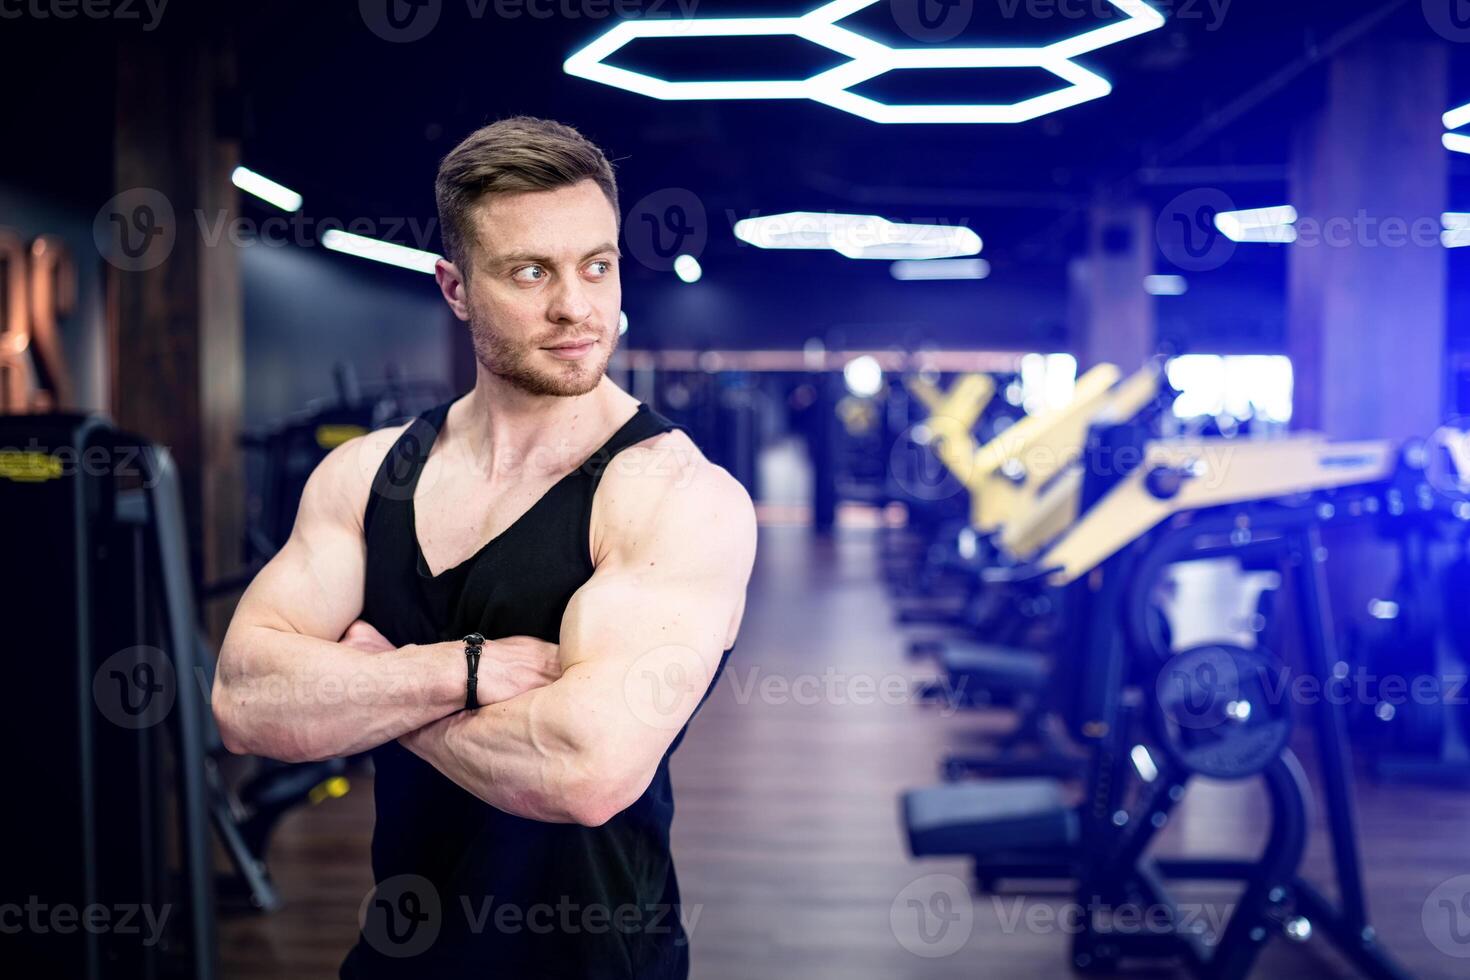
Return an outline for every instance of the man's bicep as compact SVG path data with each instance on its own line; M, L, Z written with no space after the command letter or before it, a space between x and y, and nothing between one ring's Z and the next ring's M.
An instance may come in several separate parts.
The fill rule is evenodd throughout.
M574 743L594 747L603 764L623 772L638 789L709 690L722 659L726 603L709 589L663 575L640 575L628 570L603 568L574 595L564 615L559 648L564 672L552 686L579 736Z
M715 466L709 476L689 488L676 488L609 515L617 542L589 580L572 598L563 617L561 639L563 667L611 655L624 659L678 647L713 671L725 649L734 621L744 607L745 589L754 557L754 513L744 489Z
M366 496L355 484L358 475L353 468L357 448L350 444L340 447L313 472L306 485L291 534L282 549L266 564L243 596L235 620L245 625L261 626L336 641L361 611L365 570L365 545L358 511Z
M261 626L336 641L361 612L364 566L361 540L332 528L302 537L294 533L279 553L262 569L243 596L235 619L244 625Z
M603 567L573 595L564 614L559 639L563 668L596 658L642 652L661 646L681 645L716 659L722 653L734 596L732 589L717 579L693 577L621 567Z

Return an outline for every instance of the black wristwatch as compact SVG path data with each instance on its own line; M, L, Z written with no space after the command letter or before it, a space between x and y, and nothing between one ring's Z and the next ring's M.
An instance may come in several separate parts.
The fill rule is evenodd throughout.
M466 711L478 708L477 695L477 670L485 639L480 633L471 633L463 638L467 667Z

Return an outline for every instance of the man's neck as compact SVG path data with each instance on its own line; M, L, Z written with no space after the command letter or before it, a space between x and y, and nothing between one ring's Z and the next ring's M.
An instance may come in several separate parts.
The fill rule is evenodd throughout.
M583 395L563 397L530 394L489 373L482 366L477 369L476 387L455 405L449 418L447 435L458 453L464 453L479 471L496 476L523 475L533 479L557 471L568 471L594 452L635 410L636 400L604 376L595 388Z

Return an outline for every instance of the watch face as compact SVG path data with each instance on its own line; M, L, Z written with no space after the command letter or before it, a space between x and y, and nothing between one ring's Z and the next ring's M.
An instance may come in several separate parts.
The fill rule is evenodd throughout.
M484 644L485 638L480 633L472 633L464 637L464 642L473 646L480 646Z

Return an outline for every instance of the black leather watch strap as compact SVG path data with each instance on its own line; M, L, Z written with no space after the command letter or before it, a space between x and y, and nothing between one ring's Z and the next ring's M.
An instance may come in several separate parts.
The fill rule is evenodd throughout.
M477 692L477 676L479 663L485 641L483 635L476 633L471 633L463 638L467 667L466 710L472 710L478 707Z

